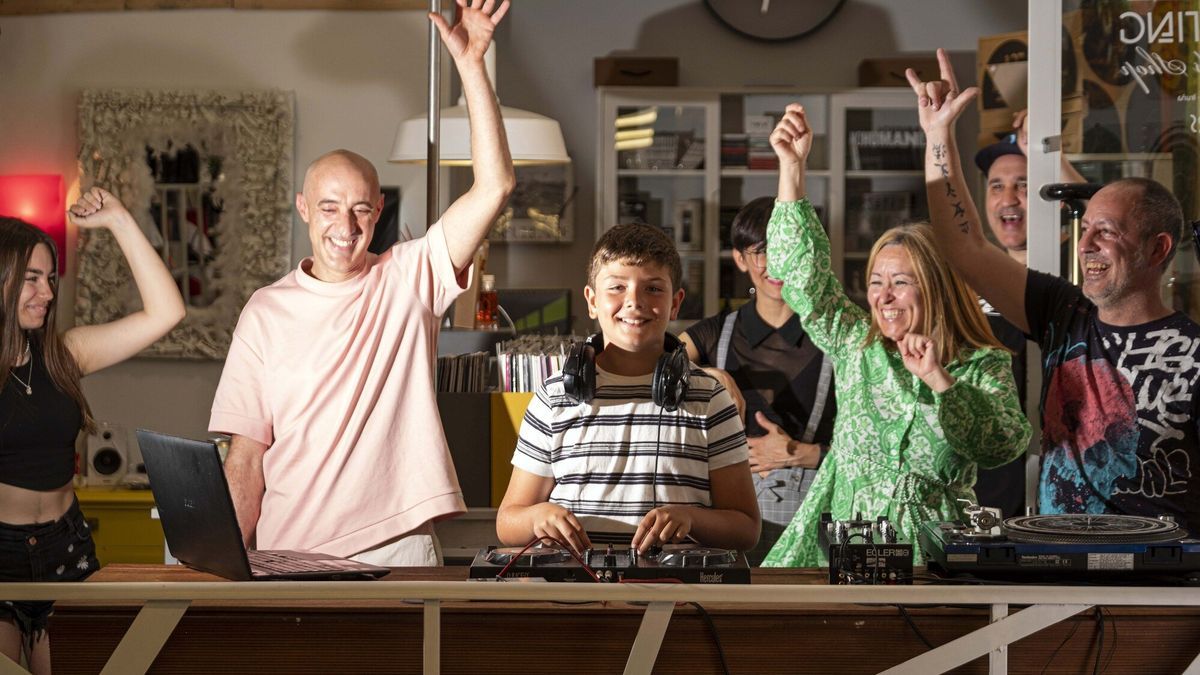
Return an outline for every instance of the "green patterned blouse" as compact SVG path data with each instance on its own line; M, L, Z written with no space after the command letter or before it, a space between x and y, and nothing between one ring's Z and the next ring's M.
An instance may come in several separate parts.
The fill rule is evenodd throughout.
M831 269L830 243L810 203L804 198L797 202L776 202L768 229L769 274L784 281L783 295L815 344L832 359L835 370L838 409L831 448L799 511L765 559L763 566L816 566L825 563L825 552L819 550L817 530L821 514L829 511L834 519L886 515L898 530L899 535L916 546L920 523L962 518L960 499L973 499L977 464L987 467L1002 465L1023 453L1030 439L1030 426L1019 405L1008 352L997 349L974 349L945 367L957 382L939 395L904 367L901 357L881 339L864 345L871 320L869 313L849 299Z

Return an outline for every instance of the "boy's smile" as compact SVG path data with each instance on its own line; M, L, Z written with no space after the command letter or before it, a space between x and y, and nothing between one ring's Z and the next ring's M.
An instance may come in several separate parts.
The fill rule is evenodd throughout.
M611 372L623 375L638 375L652 372L658 357L662 353L664 337L669 322L675 318L680 308L684 294L683 289L673 290L669 272L664 266L654 263L632 265L625 261L614 261L603 265L596 274L594 288L589 285L584 290L590 317L599 321L606 347L598 358L600 365Z

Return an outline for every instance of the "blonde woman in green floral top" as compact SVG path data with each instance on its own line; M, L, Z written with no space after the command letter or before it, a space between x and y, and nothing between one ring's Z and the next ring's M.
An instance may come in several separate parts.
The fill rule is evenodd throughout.
M948 269L934 247L931 228L925 223L905 225L888 230L874 245L868 261L868 313L849 299L832 271L829 241L804 191L804 167L813 139L801 106L792 103L770 138L780 162L780 191L768 230L768 274L784 283L783 295L816 345L834 360L839 406L831 449L799 511L765 560L763 566L816 566L824 563L826 552L819 550L817 534L821 513L830 512L834 519L887 516L904 539L915 543L922 522L960 519L962 498L973 500L977 465L988 467L1005 464L1026 450L1031 428L1019 405L1008 353L994 337L970 289Z

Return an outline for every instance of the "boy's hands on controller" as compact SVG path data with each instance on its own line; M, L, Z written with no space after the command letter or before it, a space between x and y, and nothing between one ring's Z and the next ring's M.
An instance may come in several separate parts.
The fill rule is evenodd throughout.
M642 554L647 554L652 547L683 541L690 534L693 525L692 508L684 505L668 505L653 509L647 513L639 524L630 544Z
M591 547L590 542L582 525L573 513L560 505L545 502L531 507L530 518L534 535L543 541L554 539L567 544L578 554Z

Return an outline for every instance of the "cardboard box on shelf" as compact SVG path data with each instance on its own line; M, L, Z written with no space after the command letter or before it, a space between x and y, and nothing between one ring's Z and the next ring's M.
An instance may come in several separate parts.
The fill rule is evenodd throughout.
M608 56L594 58L594 86L678 86L678 59L674 57L626 57Z
M1082 96L1072 96L1062 100L1062 119L1061 138L1063 153L1082 153L1083 137L1083 122L1087 113L1085 101ZM978 138L979 148L991 144L1016 131L1012 126L1015 113L1006 108L1000 109L980 111L980 132Z
M939 66L936 58L923 53L919 55L883 58L871 58L860 61L858 68L858 85L864 87L909 87L905 72L907 68L913 68L922 80L930 80L937 79L939 75Z

